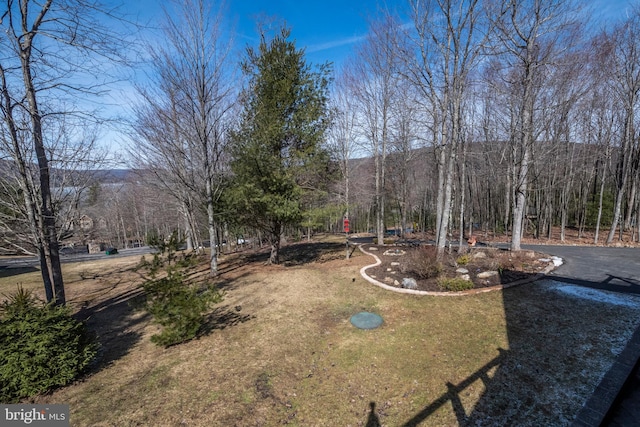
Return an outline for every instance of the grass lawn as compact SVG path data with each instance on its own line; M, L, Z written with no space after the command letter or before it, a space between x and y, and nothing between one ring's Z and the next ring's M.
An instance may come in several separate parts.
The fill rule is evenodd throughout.
M165 349L153 345L148 338L158 329L144 312L134 309L142 277L130 268L140 259L115 258L84 264L64 264L68 299L98 334L102 343L101 359L92 372L76 383L34 400L39 403L70 403L72 426L275 426L363 426L374 420L385 426L418 425L569 425L640 322L640 301L620 305L584 299L559 292L552 282L543 281L489 293L459 297L410 296L392 293L368 284L357 272L372 259L356 251L349 261L343 259L342 246L329 244L314 253L316 261L288 262L283 266L264 266L260 257L228 256L222 259L219 285L226 296L210 315L209 331L197 340ZM358 330L349 323L350 316L362 310L374 312L385 318L382 327L372 330ZM9 293L17 282L39 289L37 272L0 278L0 293Z

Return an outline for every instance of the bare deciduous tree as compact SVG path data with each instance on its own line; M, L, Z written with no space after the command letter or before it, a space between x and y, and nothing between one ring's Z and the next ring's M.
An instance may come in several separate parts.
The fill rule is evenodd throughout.
M352 92L358 107L359 130L368 151L372 154L374 163L375 201L376 229L377 239L380 245L384 239L385 227L385 181L386 161L390 143L391 131L392 109L398 95L396 88L400 78L398 71L399 61L394 49L396 45L396 30L397 24L388 16L385 20L371 24L369 37L360 49L350 71Z
M556 59L559 51L572 45L571 37L577 12L571 0L555 0L549 1L527 0L504 0L497 10L492 10L491 14L497 17L495 24L499 41L498 48L510 69L509 78L517 100L512 137L515 171L511 250L520 250L523 228L534 145L536 138L536 128L535 119L536 105L545 73L545 67Z
M82 0L39 1L27 0L20 1L6 0L0 8L2 33L0 37L0 48L3 53L0 59L0 93L2 100L2 139L7 152L18 171L20 189L23 196L24 209L40 260L40 264L47 301L64 304L66 299L59 257L58 227L56 220L58 213L52 192L52 162L56 153L55 139L65 134L55 130L62 130L60 116L71 116L88 118L91 114L81 113L87 108L78 108L80 98L87 98L100 92L104 79L105 59L118 59L121 51L120 38L114 35L107 22L113 17L112 11L106 12L93 2Z
M640 47L637 42L640 37L640 9L636 9L634 13L623 23L614 30L608 43L611 47L610 51L611 55L609 64L612 68L614 77L611 81L613 92L621 108L623 128L620 137L620 150L616 173L616 195L614 207L613 219L606 242L608 244L612 242L622 217L623 201L628 190L633 196L635 187L634 170L638 171L635 159L639 156L639 150L636 132L636 115L640 94ZM630 205L633 205L633 197L630 196Z
M174 2L175 10L166 10L162 44L150 49L154 74L151 78L154 85L139 89L145 103L136 110L137 122L134 126L134 131L142 140L142 144L135 147L144 167L157 171L156 175L180 202L190 229L195 230L193 210L198 204L206 209L211 252L210 259L210 271L212 275L217 274L217 252L218 204L223 186L225 172L224 148L229 116L233 103L233 88L228 58L231 46L230 41L224 38L222 6L212 20L210 16L211 6L204 0L193 0L185 2Z
M436 243L439 253L443 252L447 239L447 231L451 215L452 191L459 144L462 136L464 98L468 90L469 74L479 59L487 31L486 26L482 32L480 26L482 13L478 0L455 1L443 0L411 1L412 32L408 33L409 44L403 55L409 62L407 76L425 101L423 105L430 109L432 118L431 128L434 136L434 144L438 152L438 193L436 207Z
M357 112L356 107L351 95L351 88L349 86L349 80L346 74L347 71L337 78L331 106L333 117L333 122L328 133L328 142L330 149L340 165L340 172L342 176L344 185L342 192L343 200L345 207L345 217L349 218L349 208L350 198L349 191L351 167L351 160L355 155L357 147Z

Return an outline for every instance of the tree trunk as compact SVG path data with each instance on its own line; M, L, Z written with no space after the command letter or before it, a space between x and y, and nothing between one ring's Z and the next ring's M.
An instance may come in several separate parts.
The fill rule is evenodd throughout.
M270 243L271 249L269 261L269 264L279 264L280 260L280 246L282 230L282 226L279 222L273 225L272 234L270 237Z
M60 260L54 209L51 194L49 165L43 137L42 124L31 69L31 49L34 33L29 33L23 38L21 54L21 65L26 98L29 106L29 113L32 128L31 132L39 170L40 210L42 218L43 251L44 259L49 271L42 271L43 279L46 284L48 282L44 275L48 273L49 279L53 287L55 304L62 305L66 304L66 299ZM46 13L47 9L43 9L42 16Z
M466 191L465 188L466 156L466 144L464 144L462 148L462 161L460 177L460 204L459 227L460 231L459 240L459 251L463 247L464 237L464 226L465 204L465 195Z
M128 239L127 232L125 224L124 219L121 212L120 216L120 220L123 232L123 248L128 248Z
M627 202L628 210L627 208L626 216L624 222L624 229L630 229L632 221L632 216L634 212L633 206L635 205L637 186L637 180L632 180L629 195ZM632 175L637 175L637 171L632 170Z
M528 142L528 138L525 138L524 147L523 146L524 151L518 176L518 182L516 187L515 204L513 214L513 222L512 237L510 249L513 251L517 251L521 250L521 241L523 228L523 224L525 212L527 186L528 174L528 170L530 162L531 152L530 143Z
M218 272L217 245L218 245L214 211L214 205L212 193L211 182L208 178L206 183L207 203L207 215L210 246L210 276L213 277L217 276Z
M631 145L633 140L633 125L634 115L632 110L628 110L625 122L625 129L618 167L617 188L614 208L613 219L606 242L606 244L610 244L613 240L617 226L620 222L622 211L622 205L628 180L629 171L628 171L630 160Z

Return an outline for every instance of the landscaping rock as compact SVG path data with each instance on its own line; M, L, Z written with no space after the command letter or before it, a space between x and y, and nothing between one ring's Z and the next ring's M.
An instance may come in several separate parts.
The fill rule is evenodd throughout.
M460 276L460 279L467 281L471 281L470 275L468 274L464 274Z
M477 251L473 253L472 257L475 259L486 258L486 253L482 251Z
M388 256L401 256L405 254L406 253L404 250L396 249L389 249L383 253L383 255Z
M456 271L456 273L463 274L467 274L469 271L467 269L463 268L458 268Z
M499 275L499 272L497 271L486 271L478 274L477 277L481 279L486 279Z
M398 262L391 262L391 266L398 266L401 264Z
M418 287L416 280L412 278L403 278L402 283L402 287L408 289L417 289Z

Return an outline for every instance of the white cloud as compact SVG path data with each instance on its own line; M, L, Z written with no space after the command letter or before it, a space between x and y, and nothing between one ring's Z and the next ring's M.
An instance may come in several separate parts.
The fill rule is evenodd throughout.
M312 53L349 45L357 43L363 40L368 36L364 35L358 35L330 41L322 43L311 45L307 47L307 52Z

